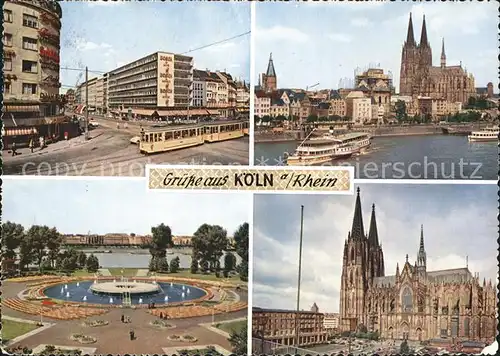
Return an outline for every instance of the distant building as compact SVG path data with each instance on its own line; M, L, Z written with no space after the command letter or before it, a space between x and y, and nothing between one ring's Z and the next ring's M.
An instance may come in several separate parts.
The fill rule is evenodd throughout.
M258 338L285 346L289 346L296 345L296 332L297 310L268 309L256 308L255 306L252 311L252 334L254 338ZM315 310L311 311L300 311L298 316L300 328L299 329L299 346L309 346L327 343L327 334L323 323L324 315Z
M324 329L330 334L338 331L339 330L340 322L340 314L338 313L325 313L324 316L324 320L323 325L324 323Z
M346 103L346 116L352 119L350 121L356 125L362 125L371 121L372 117L372 101L369 97L365 97L364 93L361 91L351 91L345 99Z
M260 77L260 85L262 90L266 92L272 92L277 90L277 77L272 57L272 52L269 57L268 66L266 72L267 73L262 73Z

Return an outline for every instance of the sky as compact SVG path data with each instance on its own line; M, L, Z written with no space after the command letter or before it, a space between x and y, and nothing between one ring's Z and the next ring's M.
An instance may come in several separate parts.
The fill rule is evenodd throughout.
M435 270L466 267L466 255L471 273L479 272L481 278L491 279L494 284L498 273L497 261L498 189L497 185L453 185L381 184L360 184L364 227L368 231L372 204L375 203L379 238L384 252L385 275L394 275L397 262L402 269L407 253L411 264L415 261L419 246L420 230L423 223L428 270ZM355 196L299 195L255 195L254 201L253 282L253 307L295 309L296 303L300 223L300 205L304 205L304 223L300 309L309 310L315 301L321 312L338 312L339 308L343 245L351 228L354 211Z
M364 69L373 64L393 73L394 86L398 87L402 46L406 38L409 15L412 11L415 39L419 42L423 16L426 15L427 31L433 54L433 64L439 66L442 40L444 36L447 65L459 65L461 60L464 67L476 77L476 87L486 87L487 82L496 82L497 76L498 53L497 2L475 2L424 2L317 3L258 3L256 9L255 57L256 65L256 75L266 71L269 55L272 52L279 88L305 88L319 82L315 89L337 89L342 78L354 79L355 68Z
M61 35L61 67L84 69L86 65L90 70L106 72L158 51L182 53L250 31L250 4L246 2L232 3L192 2L94 2L86 3L61 1L61 5L63 13ZM249 81L250 61L250 34L187 54L194 57L194 68L226 71L238 78ZM85 81L85 73L61 69L61 81L65 88ZM90 72L89 78L100 75Z
M34 224L56 227L59 232L66 234L85 234L89 232L97 234L116 233L126 233L147 234L151 233L151 227L163 223L170 226L173 235L191 235L203 224L219 225L226 229L230 237L242 223L250 221L250 195L243 193L231 193L231 207L228 208L226 193L186 193L147 191L143 180L111 180L101 179L97 180L25 179L9 179L3 178L3 212L2 221L10 221L21 224L27 229Z

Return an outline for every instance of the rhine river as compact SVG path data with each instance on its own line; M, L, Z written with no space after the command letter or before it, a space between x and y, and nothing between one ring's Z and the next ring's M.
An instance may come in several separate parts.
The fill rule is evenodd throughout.
M330 165L351 165L355 167L355 178L360 179L460 179L497 180L498 168L498 142L469 143L466 136L430 135L408 136L373 137L370 149L364 154L344 160L334 160ZM290 141L286 142L255 143L255 165L284 165L287 155L293 153L298 145L299 141Z
M92 253L98 258L100 266L103 268L117 268L121 267L126 268L148 268L151 256L149 254L146 250L137 250L138 253L121 252L113 248L112 253ZM191 262L191 254L181 253L177 252L171 253L166 255L169 264L175 257L179 257L180 261L180 268L190 268ZM241 263L241 259L234 251L233 254L236 258L237 264ZM222 268L224 265L224 256L222 256L220 261ZM84 250L88 256L90 251ZM106 249L104 246L102 249Z

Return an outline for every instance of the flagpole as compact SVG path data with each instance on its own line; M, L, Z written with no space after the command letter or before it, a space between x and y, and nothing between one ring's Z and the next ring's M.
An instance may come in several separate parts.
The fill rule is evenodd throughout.
M295 353L298 354L298 349L300 345L299 333L300 329L300 296L301 274L301 267L302 253L303 231L303 223L304 207L305 206L301 205L301 218L299 248L299 261L298 276L297 293L296 316L295 325L296 331L295 329L296 341L296 348Z

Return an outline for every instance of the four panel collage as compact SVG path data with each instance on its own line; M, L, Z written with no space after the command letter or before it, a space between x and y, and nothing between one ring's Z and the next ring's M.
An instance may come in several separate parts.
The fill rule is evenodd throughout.
M1 349L3 354L133 354L206 355L443 354L450 353L495 354L498 350L498 182L499 163L498 7L492 2L431 3L395 2L215 2L6 0L3 5L2 178Z

